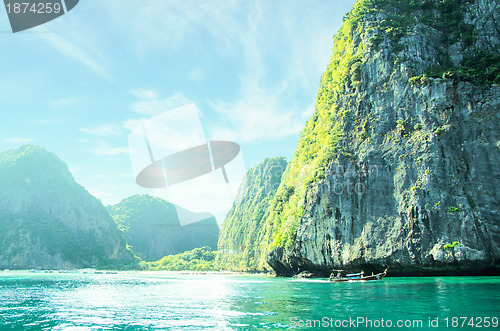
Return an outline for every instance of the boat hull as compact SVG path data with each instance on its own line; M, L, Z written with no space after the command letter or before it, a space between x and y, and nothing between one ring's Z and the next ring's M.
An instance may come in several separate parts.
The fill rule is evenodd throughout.
M381 280L385 277L387 273L387 268L384 272L373 275L366 276L357 278L330 278L331 283L332 282L350 282L369 281L377 281Z

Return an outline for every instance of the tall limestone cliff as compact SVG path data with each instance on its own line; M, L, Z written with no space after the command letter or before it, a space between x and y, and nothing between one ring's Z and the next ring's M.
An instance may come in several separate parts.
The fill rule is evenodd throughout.
M268 244L264 244L265 236L265 221L269 214L269 205L275 194L287 165L286 158L278 157L265 160L248 171L237 193L233 206L223 222L218 244L218 253L216 259L216 266L222 269L236 271L267 271L269 267L265 260L265 248Z
M125 241L113 220L101 203L74 180L66 164L55 155L40 147L27 145L0 153L0 268L33 268L56 269L98 266L114 266L133 263L134 257L126 248Z
M498 0L358 0L335 37L331 61L321 80L314 113L301 134L295 155L271 204L266 235L269 242L267 261L279 275L292 275L306 270L325 276L332 269L379 271L390 264L392 275L481 274L500 273L500 56L500 20Z
M160 198L147 195L134 195L113 206L109 206L108 210L115 220L119 228L123 231L125 239L135 254L145 260L150 261L156 261L167 255L171 255L206 246L216 249L219 235L219 229L216 219L210 214L200 215L181 208ZM201 220L184 226L179 223L178 211L183 211L182 216L187 220Z

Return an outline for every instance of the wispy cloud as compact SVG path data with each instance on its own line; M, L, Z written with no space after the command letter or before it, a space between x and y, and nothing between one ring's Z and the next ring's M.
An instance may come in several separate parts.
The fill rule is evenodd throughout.
M123 122L122 125L125 129L130 130L132 130L138 127L143 124L143 123L146 119L144 118L140 118L142 119L130 119Z
M312 104L304 110L301 114L302 118L310 118L313 114L314 113L315 107L314 103L310 103Z
M20 145L24 144L28 144L34 141L32 140L34 139L23 137L14 137L10 138L6 138L2 139L2 142L6 144Z
M131 105L131 109L136 113L140 115L151 116L157 115L169 110L173 109L189 104L193 103L191 100L178 93L166 98L160 98L155 92L147 90L134 90L131 92L141 100L135 102Z
M201 68L196 68L191 71L188 76L190 80L197 83L201 82L204 78L205 74L204 70Z
M108 142L101 141L97 143L97 145L93 148L92 149L92 153L98 155L114 156L116 155L129 153L129 151L128 147L117 147L112 145Z
M38 125L45 125L49 126L54 125L59 125L67 121L67 119L68 118L59 116L59 117L36 118L31 118L27 120L33 123L35 123Z
M80 99L73 97L64 97L66 98L61 98L53 101L49 104L52 110L58 111L70 108L75 106L79 103Z
M158 98L158 95L156 91L148 89L135 89L130 92L136 97L142 99L149 99L153 100Z
M314 95L316 84L311 83L314 76L313 62L320 62L326 66L327 58L318 59L315 54L308 51L307 43L315 38L310 38L293 35L298 32L285 21L277 21L272 19L274 5L257 1L258 5L249 12L248 29L239 30L240 38L245 41L242 47L246 69L240 77L239 96L233 101L212 101L211 105L225 120L225 124L212 127L212 139L233 139L249 142L283 138L291 135L298 134L313 110L310 105L295 104L296 95L305 92ZM273 63L274 58L284 59L284 63ZM283 72L277 75L275 67L283 67ZM293 37L297 37L304 45L293 42ZM310 33L314 30L310 26L303 28ZM320 69L316 73L319 82ZM274 30L269 26L273 20ZM274 49L278 49L278 54L274 54ZM282 40L286 38L287 42L283 44ZM291 16L286 16L289 21ZM302 13L307 14L307 10Z
M102 2L102 9L112 18L113 22L126 32L130 49L142 55L161 51L169 54L192 49L194 54L204 54L203 45L210 44L210 50L241 65L243 69L239 74L240 81L239 86L221 86L221 89L236 91L228 99L228 94L208 100L214 110L219 113L223 121L212 125L212 135L234 136L246 141L276 139L299 133L311 112L320 78L331 56L332 38L340 23L342 17L352 6L355 0L346 0L332 6L329 2L321 0L319 4L312 6L297 0L272 2L259 0L241 1L183 2L164 0L152 0L145 4L130 0L124 0L119 8L107 2ZM169 98L161 98L154 90L135 90L134 94L140 99L132 105L132 110L141 116L153 116L190 101L181 95L175 95ZM205 67L194 67L186 75L194 84L205 79ZM131 122L125 124L130 127Z
M109 80L110 80L110 76L105 65L108 61L100 52L96 51L90 52L81 46L76 44L74 40L79 40L75 38L71 41L61 35L54 33L46 33L39 36L57 51L66 56L83 65L93 72Z
M228 124L224 126L219 125L212 128L211 139L226 139L239 140L247 142L258 141L283 138L300 132L303 127L306 120L304 115L309 113L290 110L284 110L280 104L278 98L268 92L256 88L252 91L248 91L243 98L235 102L230 103L222 102L211 104L213 108L228 120Z
M252 5L241 1L234 1L216 0L209 3L198 1L188 3L169 0L151 0L146 3L133 0L121 0L119 7L107 1L100 2L100 8L121 31L128 36L129 47L138 54L143 54L159 50L176 50L183 47L198 48L198 43L191 41L199 36L199 31L215 36L216 49L225 52L231 43L229 39L234 37L233 30L242 13L246 12Z
M236 97L212 99L210 104L215 111L219 113L222 121L211 125L212 136L235 137L244 141L278 139L299 133L311 113L318 84L331 54L332 38L338 23L325 24L325 22L339 22L341 17L352 5L353 0L342 3L338 11L327 13L324 6L311 6L298 1L291 5L287 2L272 2L256 0L247 2L237 2L217 1L209 3L187 3L153 0L146 6L139 7L131 1L125 0L130 7L123 8L121 13L127 22L130 34L134 39L135 46L140 45L141 52L152 52L163 46L169 51L209 42L215 45L214 49L243 65ZM133 112L146 116L152 116L188 102L184 97L177 95L162 100L155 91L137 90L134 94L141 99L132 105ZM205 72L200 68L192 68L187 78L196 83L203 79ZM305 103L295 101L305 96L310 100Z
M99 136L103 137L108 136L112 136L120 134L121 130L120 126L113 124L109 124L111 125L103 125L84 128L80 128L80 131L88 134L94 136Z

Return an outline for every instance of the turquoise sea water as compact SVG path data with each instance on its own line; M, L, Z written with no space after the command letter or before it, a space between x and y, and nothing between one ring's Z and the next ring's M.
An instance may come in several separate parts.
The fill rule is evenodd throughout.
M330 283L326 280L301 280L256 276L198 275L173 275L146 273L93 274L69 274L14 272L0 273L0 330L89 330L93 329L144 330L274 330L293 329L326 330L330 329L347 330L377 330L392 329L415 330L461 330L494 329L499 329L500 307L500 277L464 277L388 278L378 282L354 283Z

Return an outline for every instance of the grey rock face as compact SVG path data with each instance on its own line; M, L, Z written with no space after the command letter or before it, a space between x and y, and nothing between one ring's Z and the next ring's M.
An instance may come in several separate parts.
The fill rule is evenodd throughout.
M389 39L385 38L377 49L366 53L361 68L361 82L358 88L349 88L336 101L337 107L348 112L344 120L342 147L345 153L340 153L327 168L325 178L309 186L304 201L304 213L300 220L294 249L286 252L279 247L268 254L267 261L279 275L290 276L306 270L314 271L319 275L327 275L331 269L380 271L389 265L391 275L486 274L499 274L500 267L500 86L493 84L476 84L448 79L428 78L423 83L411 84L410 79L438 62L440 53L446 52L453 62L460 63L467 47L498 53L500 24L498 6L494 0L473 2L464 18L478 29L473 46L466 46L461 41L445 47L440 41L438 32L423 24L416 23L409 34L400 39L404 50L395 53ZM354 44L365 42L376 32L361 34L357 31L353 37ZM385 15L379 15L376 20L383 20Z
M183 217L197 222L182 226L179 221L178 212L181 208L160 198L147 195L134 195L113 206L109 206L108 210L115 220L118 226L122 230L127 243L131 246L134 253L141 258L148 261L156 261L167 255L177 254L207 245L216 250L219 233L219 229L215 217L207 213L199 214L184 210Z
M133 261L133 256L126 248L124 240L110 216L99 200L92 196L81 186L76 183L68 169L67 165L55 155L38 146L23 146L17 149L3 152L0 156L0 224L2 228L0 235L0 268L22 268L26 269L37 268L54 269L88 267L106 263L110 260Z

